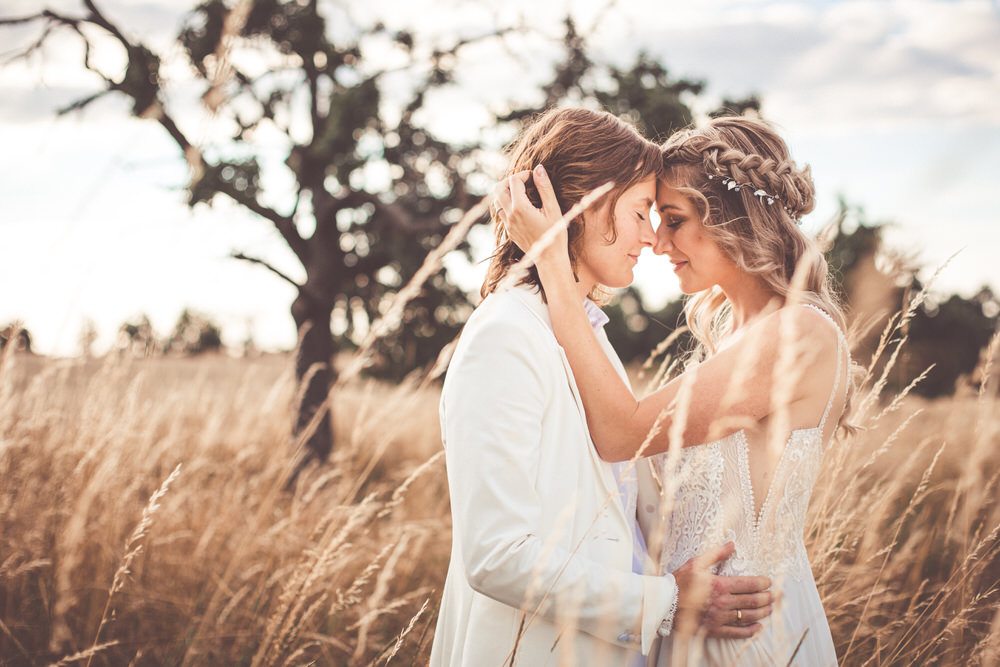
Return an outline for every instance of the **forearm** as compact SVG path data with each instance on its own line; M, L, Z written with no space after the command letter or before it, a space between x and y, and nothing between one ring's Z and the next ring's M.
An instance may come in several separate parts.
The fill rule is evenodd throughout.
M640 405L605 353L595 335L580 298L577 285L567 259L547 257L538 263L538 273L543 284L554 331L570 363L583 401L592 438L602 458L611 461L627 460L633 457L644 441L655 420L638 409Z
M596 562L568 548L551 546L551 540L531 534L517 536L507 534L481 535L482 541L467 540L471 553L464 555L469 585L479 593L526 612L529 619L536 617L556 623L568 623L581 630L609 642L627 644L640 640L646 652L662 620L671 621L677 598L676 586L672 578L648 576L617 569L610 563Z

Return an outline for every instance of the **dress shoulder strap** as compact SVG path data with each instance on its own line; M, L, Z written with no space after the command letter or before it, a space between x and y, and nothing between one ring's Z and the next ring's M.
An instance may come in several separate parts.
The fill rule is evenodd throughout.
M841 374L843 354L845 350L849 367L850 352L847 346L846 338L840 328L829 314L817 306L810 304L801 304L804 306L812 309L824 316L837 332L838 345L837 346L837 353L836 372L831 392L826 406L818 427L822 430L832 408L834 400L837 394ZM846 383L845 385L845 395L846 393Z

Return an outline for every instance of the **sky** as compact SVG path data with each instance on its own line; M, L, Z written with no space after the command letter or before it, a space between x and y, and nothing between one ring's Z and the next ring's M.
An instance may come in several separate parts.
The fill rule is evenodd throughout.
M705 93L689 101L700 114L714 107L723 96L760 95L765 117L778 126L797 162L810 164L817 189L817 209L805 219L804 228L813 233L832 217L839 197L864 208L868 220L891 222L887 235L891 247L917 256L928 273L958 252L936 281L937 292L970 294L986 283L1000 288L1000 216L993 201L1000 166L1000 0L830 0L815 2L756 0L622 0L603 12L606 3L580 0L487 2L350 0L345 9L360 21L381 17L393 28L409 28L445 43L456 35L474 35L523 19L535 29L535 36L468 52L456 86L440 94L431 128L446 138L491 137L487 112L513 97L528 98L556 51L553 40L567 11L592 30L590 41L598 58L626 65L642 48L665 64L673 76L706 81ZM207 313L223 325L223 341L236 346L250 333L262 349L287 349L295 344L295 329L288 311L294 289L262 268L229 258L232 250L262 256L298 279L302 271L270 225L224 201L190 210L185 204L186 165L159 125L129 117L126 101L107 97L80 114L56 118L53 109L96 90L100 83L81 69L79 44L66 38L26 60L0 67L0 324L20 318L32 334L34 348L43 354L73 355L84 319L96 322L99 351L109 347L121 322L147 312L159 333L167 333L185 306ZM176 93L177 114L197 142L218 128L198 109L198 95L171 39L194 2L168 0L98 0L109 15L165 56L165 72ZM649 306L655 307L680 294L671 273L651 254L642 258L635 275ZM266 185L275 207L287 205L291 182L278 168L267 168ZM37 36L39 28L0 29L0 59ZM447 263L454 279L474 291L484 267ZM37 12L38 0L6 0L0 17ZM262 160L279 165L284 146L263 136ZM120 56L112 50L94 55L110 73L120 66ZM489 252L488 229L472 236L478 258ZM41 5L79 15L75 0L55 0Z

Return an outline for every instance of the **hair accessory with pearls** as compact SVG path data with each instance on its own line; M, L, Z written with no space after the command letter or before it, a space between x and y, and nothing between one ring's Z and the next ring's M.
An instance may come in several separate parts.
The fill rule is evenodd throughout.
M795 220L796 224L802 225L801 219L796 217L792 211L784 204L778 195L771 194L762 189L758 188L751 193L758 198L762 204L773 205L776 201L781 204L783 209ZM728 191L741 191L742 188L751 188L753 184L741 184L731 177L722 175L721 170L716 169L717 174L709 174L708 178L712 180L719 178Z

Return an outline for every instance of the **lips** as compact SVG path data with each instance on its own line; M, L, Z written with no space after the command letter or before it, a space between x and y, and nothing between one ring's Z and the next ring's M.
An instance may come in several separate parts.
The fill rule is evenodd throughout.
M677 272L682 268L686 266L687 266L688 262L686 261L671 261L674 266L674 271Z

